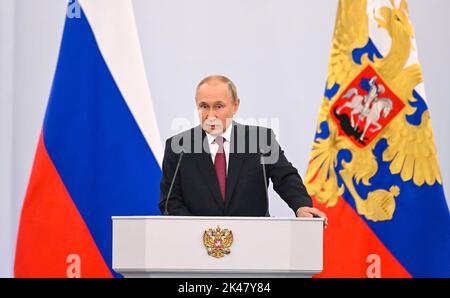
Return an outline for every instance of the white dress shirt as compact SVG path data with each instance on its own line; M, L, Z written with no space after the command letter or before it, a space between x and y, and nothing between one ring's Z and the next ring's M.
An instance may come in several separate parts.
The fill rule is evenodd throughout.
M226 168L228 174L229 157L230 149L230 144L232 128L233 124L230 124L226 131L221 135L224 139L224 149L226 161ZM218 136L214 136L210 134L206 133L208 140L209 148L210 150L213 163L214 164L216 154L219 148L219 146L214 139Z

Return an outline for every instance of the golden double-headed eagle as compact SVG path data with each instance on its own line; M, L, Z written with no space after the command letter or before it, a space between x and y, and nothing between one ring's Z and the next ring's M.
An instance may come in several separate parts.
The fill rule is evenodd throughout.
M219 226L215 229L209 229L204 232L203 237L203 242L206 248L209 255L216 258L220 258L225 255L230 253L230 248L233 242L233 234L231 230L225 229L222 230Z
M394 184L388 189L376 189L368 194L368 198L361 198L353 183L371 186L371 179L378 172L378 163L373 153L373 149L381 139L386 139L388 146L382 154L383 161L390 163L389 169L391 174L399 174L403 182L412 181L417 185L442 183L432 129L428 109L422 115L421 123L417 126L409 124L405 117L415 114L416 108L410 104L417 101L413 95L413 90L424 81L419 63L407 64L412 52L414 52L414 31L409 19L407 2L403 0L397 6L394 0L390 0L390 5L369 11L366 0L341 0L339 4L329 65L327 89L337 84L344 88L369 65L378 72L390 88L406 106L383 130L370 144L363 148L359 148L346 137L338 134L338 129L330 114L330 109L334 102L339 99L343 89L330 99L323 98L316 132L321 133L320 123L327 121L330 135L325 139L317 138L314 143L305 180L308 191L317 201L329 207L335 206L346 187L355 200L358 213L373 221L391 220L395 209L395 197L399 196L401 189ZM371 13L379 28L387 32L392 41L388 54L381 58L375 57L372 62L367 55L363 56L361 64L354 63L352 54L353 50L362 48L369 42L369 17ZM345 183L339 186L336 172L338 151L348 149L352 155L350 162L342 161L342 169L339 173Z

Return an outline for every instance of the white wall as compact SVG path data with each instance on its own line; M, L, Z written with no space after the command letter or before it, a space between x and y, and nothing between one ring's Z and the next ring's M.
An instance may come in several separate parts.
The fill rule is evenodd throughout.
M12 206L13 202L12 193L13 181L12 170L12 149L13 131L12 127L13 117L13 103L12 99L14 95L13 86L14 64L10 62L14 59L14 49L14 5L12 1L2 1L0 4L0 141L0 180L0 262L5 265L0 266L0 277L10 272L9 268L12 263L10 256L14 248L13 235L14 231L13 227L16 221L17 216L14 216Z
M163 139L177 132L172 129L174 118L183 117L194 123L194 87L203 76L213 73L227 74L236 82L242 102L238 116L244 119L269 118L267 125L278 125L269 119L279 119L279 139L288 157L304 175L306 169L327 73L328 58L338 0L305 1L291 0L189 0L133 0L145 61L159 126ZM11 276L17 224L28 181L57 59L65 13L65 0L0 0L0 141L0 270L0 276ZM447 90L450 65L450 35L446 19L450 4L448 0L410 0L411 18L415 27L419 53L425 77L426 88L445 186L450 183L450 144L445 125L450 109ZM293 215L281 200L272 192L271 211L273 215Z

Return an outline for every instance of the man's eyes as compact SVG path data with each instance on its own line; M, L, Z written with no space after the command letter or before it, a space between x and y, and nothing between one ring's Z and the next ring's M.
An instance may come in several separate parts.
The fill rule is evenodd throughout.
M224 108L224 105L220 104L218 105L216 105L215 108L220 109ZM199 108L204 109L209 108L207 105L200 105Z

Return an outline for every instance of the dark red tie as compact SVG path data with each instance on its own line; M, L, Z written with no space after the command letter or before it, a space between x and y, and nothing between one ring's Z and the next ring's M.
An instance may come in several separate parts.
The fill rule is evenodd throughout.
M221 193L223 201L224 199L225 201L226 178L226 161L224 149L224 137L220 136L215 139L217 145L218 143L219 148L215 156L215 159L214 164L216 173L218 180Z

